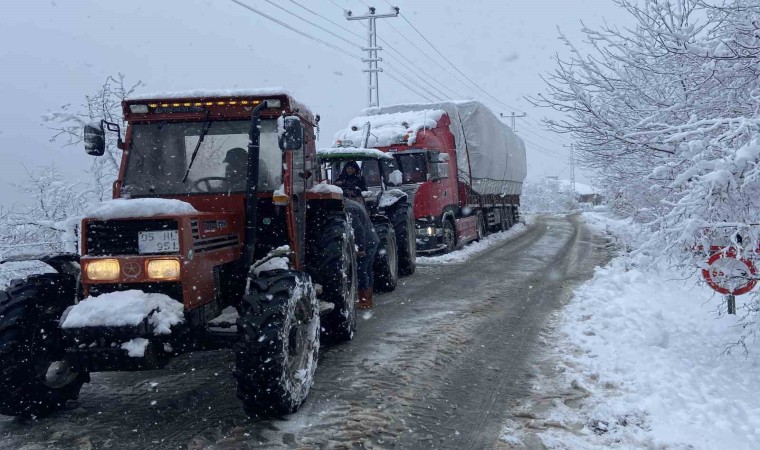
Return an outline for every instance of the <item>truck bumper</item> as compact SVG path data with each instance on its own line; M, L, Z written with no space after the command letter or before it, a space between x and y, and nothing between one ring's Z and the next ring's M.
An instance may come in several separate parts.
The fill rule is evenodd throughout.
M425 226L421 227L418 225L416 229L416 252L422 254L434 253L442 250L446 248L446 246L443 242L443 228L432 226Z

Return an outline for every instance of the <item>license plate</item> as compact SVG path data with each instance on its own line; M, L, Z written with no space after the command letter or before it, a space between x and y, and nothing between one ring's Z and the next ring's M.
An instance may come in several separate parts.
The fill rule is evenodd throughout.
M163 253L179 253L179 246L178 231L174 230L175 231L144 231L138 233L138 246L140 254Z

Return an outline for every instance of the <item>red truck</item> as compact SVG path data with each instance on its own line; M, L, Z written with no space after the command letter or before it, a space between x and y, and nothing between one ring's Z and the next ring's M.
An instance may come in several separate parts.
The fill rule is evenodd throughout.
M390 181L391 185L407 193L412 203L416 229L417 253L426 253L452 250L458 246L483 237L489 232L509 229L519 218L520 196L527 169L524 143L516 134L484 105L476 101L410 104L366 109L363 114L349 121L348 127L335 133L335 146L376 148L394 155L395 167L388 167L386 171L400 170L403 178Z

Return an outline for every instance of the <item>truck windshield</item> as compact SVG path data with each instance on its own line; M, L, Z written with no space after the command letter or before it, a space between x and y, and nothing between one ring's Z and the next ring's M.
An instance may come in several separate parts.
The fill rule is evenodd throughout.
M427 153L423 152L417 153L398 153L394 155L399 164L403 179L403 184L416 183L421 183L427 181Z
M246 184L248 135L250 121L237 121L211 122L206 135L198 150L196 159L189 172L187 179L182 182L193 152L203 131L203 122L133 124L131 134L131 143L128 153L123 188L127 194L134 196L177 195L192 193L244 193ZM280 186L282 173L282 154L277 143L277 126L275 120L262 120L261 125L259 175L258 186L261 191L272 191Z

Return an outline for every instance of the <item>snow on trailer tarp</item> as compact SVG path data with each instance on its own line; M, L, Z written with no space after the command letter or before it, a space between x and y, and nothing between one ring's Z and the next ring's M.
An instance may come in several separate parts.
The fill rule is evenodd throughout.
M451 123L450 130L455 138L457 161L461 178L470 184L475 191L481 194L493 194L516 195L521 194L522 184L527 174L527 163L524 142L486 106L476 101L457 101L425 104L405 104L365 109L363 116L350 121L354 123L363 120L372 122L374 131L374 122L385 123L387 119L410 113L427 115L426 111L443 111L448 114Z
M340 147L342 148L325 148L316 150L319 158L333 158L361 160L362 159L394 159L392 155L373 148Z

